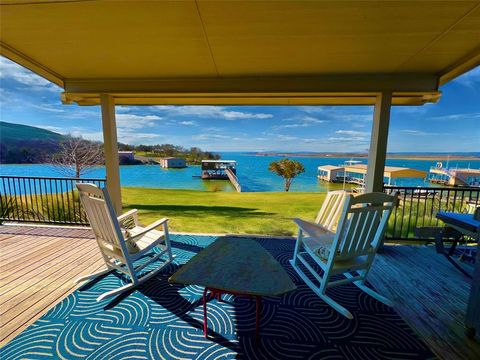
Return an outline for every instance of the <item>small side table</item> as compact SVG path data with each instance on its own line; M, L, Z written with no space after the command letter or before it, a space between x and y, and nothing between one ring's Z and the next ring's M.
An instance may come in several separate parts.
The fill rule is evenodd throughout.
M204 335L208 337L207 312L207 304L209 292L219 300L224 293L255 298L256 302L256 337L258 341L260 325L261 297L266 296L278 296L296 289L295 285L281 265L276 261L270 253L254 240L246 238L222 237L196 255L176 272L168 281L175 283L180 283L186 285L196 285L205 287L203 294L204 322Z

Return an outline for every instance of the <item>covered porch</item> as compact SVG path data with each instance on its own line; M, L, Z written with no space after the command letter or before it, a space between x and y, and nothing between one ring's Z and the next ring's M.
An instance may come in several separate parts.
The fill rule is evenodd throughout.
M62 103L101 106L108 188L117 211L121 212L121 197L115 112L115 105L365 105L374 107L366 182L367 191L382 191L391 105L421 105L438 102L441 95L439 87L480 64L479 23L480 5L477 1L429 3L377 2L259 2L255 1L229 2L204 1L103 3L76 1L29 1L5 0L1 5L3 19L0 54L40 75L64 89Z
M66 104L101 105L107 186L117 213L122 213L115 105L364 105L374 107L366 180L366 192L382 191L391 107L395 105L421 105L438 102L441 94L439 87L480 64L480 5L479 1L411 2L217 2L213 1L141 2L27 1L6 0L1 3L2 19L0 54L44 77L64 89L61 100ZM478 342L467 339L463 333L463 318L470 288L468 283L452 270L447 269L428 247L388 247L377 259L371 279L373 285L398 301L398 312L439 357L478 358ZM11 339L27 324L41 315L38 311L6 336ZM26 241L25 248L31 248L22 235L6 235L0 242ZM13 310L22 313L37 305L31 300L25 300L26 307ZM57 295L42 307L46 310L63 297ZM471 303L480 305L479 291ZM42 233L36 228L31 240Z

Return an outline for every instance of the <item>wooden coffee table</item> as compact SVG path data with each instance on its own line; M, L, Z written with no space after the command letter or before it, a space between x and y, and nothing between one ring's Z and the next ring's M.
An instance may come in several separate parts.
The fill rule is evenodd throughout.
M222 237L196 255L176 272L168 281L175 283L180 283L186 285L196 285L205 287L203 294L204 320L204 336L208 336L207 319L207 302L209 298L209 293L220 300L223 293L241 296L255 297L256 301L256 336L258 341L260 324L261 296L278 296L296 289L296 287L282 266L259 244L252 239Z

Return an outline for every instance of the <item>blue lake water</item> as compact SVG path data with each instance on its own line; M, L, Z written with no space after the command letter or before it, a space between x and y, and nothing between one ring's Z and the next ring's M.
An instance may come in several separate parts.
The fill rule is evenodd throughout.
M121 186L156 188L184 189L220 191L235 191L228 181L220 180L202 180L195 176L200 176L200 166L190 166L184 169L163 169L158 165L120 166ZM281 178L267 170L269 163L282 158L273 156L256 156L240 153L221 153L223 160L237 160L237 174L243 191L261 192L266 191L283 191L283 182ZM290 191L321 192L341 188L340 184L330 184L318 181L317 176L317 168L321 165L338 165L349 159L341 158L325 158L295 157L295 160L300 161L305 167L305 173L295 178ZM63 175L53 166L42 164L22 165L0 165L0 175L62 177ZM387 165L413 168L426 171L437 162L433 160L416 160L388 159ZM480 168L480 160L450 160L449 167L470 168ZM397 179L392 184L403 186L429 186L430 184L420 179ZM100 167L85 175L86 178L104 178L105 172L104 167ZM359 159L365 163L367 159Z

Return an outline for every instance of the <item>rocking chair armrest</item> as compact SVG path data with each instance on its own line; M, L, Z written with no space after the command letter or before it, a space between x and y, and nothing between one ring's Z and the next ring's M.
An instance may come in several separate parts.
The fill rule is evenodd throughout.
M137 214L138 210L136 209L132 209L121 215L117 217L117 221L120 222L130 217L134 219L135 225L139 224L138 223L138 216Z
M133 239L134 240L140 237L153 230L162 225L165 227L167 227L168 218L163 218L159 220L158 220L147 226L140 232L139 232L134 235L128 237L127 239L129 240Z
M319 231L326 234L334 234L334 232L316 223L308 221L303 220L298 218L294 218L293 220L298 227L304 232L312 236L317 236L312 232Z

